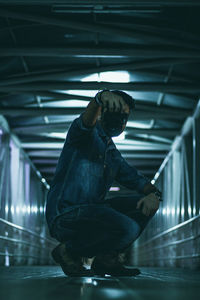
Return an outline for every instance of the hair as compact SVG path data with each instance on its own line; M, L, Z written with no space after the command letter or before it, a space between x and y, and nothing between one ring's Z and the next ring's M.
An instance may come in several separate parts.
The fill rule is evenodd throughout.
M118 90L111 90L111 92L116 94L122 97L124 101L129 107L131 109L135 109L135 99L133 98L128 94L122 91Z

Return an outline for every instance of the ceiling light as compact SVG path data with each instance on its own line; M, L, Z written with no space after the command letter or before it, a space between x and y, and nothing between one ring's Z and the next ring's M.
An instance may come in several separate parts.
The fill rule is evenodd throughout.
M126 83L130 82L130 77L129 72L125 71L106 71L108 72L104 72L96 73L92 74L81 79L82 82L94 81L101 82L101 81L106 82L115 82L119 83L123 82Z
M111 139L115 142L117 142L125 140L125 132L123 132L118 136L114 137Z

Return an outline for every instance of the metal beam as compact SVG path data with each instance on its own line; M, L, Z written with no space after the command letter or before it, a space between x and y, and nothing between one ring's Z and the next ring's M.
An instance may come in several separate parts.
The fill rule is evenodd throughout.
M133 159L164 159L166 156L167 151L162 151L164 150L159 151L156 148L157 153L156 154L154 149L153 151L151 150L147 149L144 151L139 151L135 150L131 152L130 150L129 152L121 150L120 152L124 158ZM26 150L26 151L30 157L45 158L59 158L61 151L62 150L58 150L46 149L44 150Z
M55 165L59 162L58 161L57 159L50 159L46 158L48 159L42 158L44 159L32 159L32 162L37 165Z
M178 40L157 35L135 29L133 30L125 29L118 27L95 23L91 23L71 20L69 18L62 19L56 18L52 16L48 17L49 16L42 16L38 14L34 14L19 12L0 8L0 16L4 17L30 21L37 22L45 24L49 24L66 28L72 28L77 30L93 32L94 33L99 33L109 35L113 35L125 37L133 39L140 39L151 42L165 43L171 44L175 43L177 46L177 42L181 46L187 46L184 41L182 42Z
M59 137L53 135L49 136L48 134L32 134L27 132L26 134L22 133L17 135L19 136L21 141L25 143L28 142L54 142L56 143L61 141L65 141L66 135L67 134L63 134L63 136ZM164 137L161 135L157 135L157 136L149 134L146 132L142 134L131 134L130 136L129 131L126 130L127 133L128 131L128 134L126 134L126 140L136 141L141 142L148 142L148 141L152 143L162 143L170 145L172 142L173 141L168 138ZM175 136L174 134L173 137Z
M69 18L62 19L56 18L52 16L48 17L49 16L42 16L38 14L34 14L19 12L1 8L0 11L0 16L17 19L29 21L42 23L45 24L49 24L66 28L72 28L77 30L86 31L97 33L100 33L108 35L115 35L130 38L132 39L139 38L145 39L149 41L160 41L160 39L153 35L149 34L144 34L136 31L120 29L113 26L109 26L101 24L94 23L94 24L72 20L69 20Z
M162 105L162 107L157 105L157 101L153 100L150 102L144 99L138 99L134 97L134 99L136 102L136 110L138 109L151 110L155 111L155 108L158 112L161 109L162 112L167 112L169 108L169 112L171 111L175 112L174 111L186 113L186 111L188 112L192 112L192 110L190 109L186 109L184 108L180 110L177 109L177 107L173 107L169 105ZM59 104L58 102L60 101L64 102L70 100L78 100L90 102L92 99L92 97L77 95L67 94L67 96L61 96L60 97L61 93L57 93L58 96L54 98L50 99L42 99L42 104ZM189 101L193 103L197 102L196 98L191 96L183 99L183 95L182 98L180 95L181 99ZM32 101L25 105L25 107L34 107L35 103L36 102ZM50 95L51 93L52 92L47 93ZM55 93L52 93L52 97L53 95ZM46 106L44 107L50 107L48 106L44 105Z
M45 168L41 168L40 171L44 176L46 179L46 175L49 179L50 177L50 176L54 174L56 169L55 167L43 167ZM152 178L153 176L156 172L158 170L153 168L147 169L145 169L137 167L138 171L142 172L142 174L147 175L152 175Z
M112 19L108 14L107 16L99 14L97 20L95 21L100 24L104 24L108 26L110 25L115 26L119 26L125 29L125 28L129 28L138 29L147 32L159 34L163 36L171 37L171 36L179 38L179 37L183 37L187 39L187 43L190 40L191 45L189 45L185 48L192 47L197 47L193 44L195 43L199 44L200 40L200 38L198 34L194 32L189 32L185 27L183 31L179 28L174 26L176 25L174 24L172 25L170 18L164 18L163 15L158 15L152 19L148 18L148 22L141 22L141 20L138 16L134 16L134 18L129 15L129 17L121 14L120 17L120 23L119 20L119 16L117 15L112 15ZM160 16L161 20L157 17Z
M191 114L193 110L189 109L183 109L185 108L178 109L174 107L167 106L165 105L159 106L155 104L149 104L149 102L141 101L141 100L136 103L136 107L134 111L134 113L151 112L158 113L162 115L163 114L176 116L180 114L182 117L183 118L188 116L188 114ZM81 113L84 109L80 108L72 107L68 108L64 108L67 112L67 109L69 109L69 114L71 111L71 114L77 114ZM87 101L91 101L92 99L91 97L85 97L85 101L87 99ZM29 106L24 107L27 108L33 108L35 107ZM51 108L52 110L52 107L42 107L45 109ZM71 98L76 99L76 95L75 97L71 97ZM55 107L55 109L59 108L60 110L60 107Z
M145 150L147 149L148 151L155 150L160 150L165 151L170 150L170 145L146 142L142 142L139 144L126 144L120 143L122 144L116 143L116 146L119 151L120 150L130 151L135 150ZM54 149L58 150L63 148L64 142L60 143L61 142L54 143L48 142L30 142L28 143L21 143L22 147L26 149L39 149L43 150L48 149Z
M148 135L147 133L144 135L132 135L126 134L126 139L122 142L118 142L116 143L120 146L127 145L128 147L131 145L159 145L170 146L172 142L173 141L166 138L156 136ZM55 133L55 135L48 136L47 134L38 135L34 134L25 134L25 136L22 132L22 134L18 134L22 143L27 143L25 144L34 143L42 143L46 144L48 143L52 144L53 143L58 144L56 143L64 142L66 138L66 133L61 136L62 137L57 137Z
M23 126L11 128L13 129L11 130L17 134L28 135L29 137L32 133L35 135L41 135L42 133L46 133L54 131L55 132L67 132L72 122L64 122L60 123L54 123L30 125ZM136 134L148 134L162 136L176 136L179 132L180 131L176 128L168 129L164 128L158 129L157 128L153 129L147 129L149 128L143 129L139 128L135 128L128 126L126 126L126 131L127 129L129 134L133 133Z
M13 132L17 133L22 138L27 136L31 138L32 137L36 138L37 136L42 137L44 136L52 139L56 137L48 136L48 132L47 134L44 133L47 129L49 133L50 132L54 131L59 132L58 128L53 127L46 129L40 128L40 126L35 126L37 127L32 126L28 127L21 127L13 128ZM128 133L128 135L135 134L145 135L149 135L167 137L172 137L176 136L179 132L179 130L175 129L147 129L134 128L132 127L126 126L126 130ZM66 133L66 124L63 126ZM63 129L63 127L61 131L65 131ZM61 139L63 138L58 138Z
M53 80L69 77L76 76L82 76L82 75L86 76L93 73L104 72L108 71L133 70L139 70L145 68L145 69L164 65L192 63L199 61L200 59L196 58L181 58L183 59L177 58L160 58L158 59L147 59L136 62L131 63L108 65L110 66L102 66L96 67L89 65L81 66L81 69L72 69L75 68L69 65L69 70L65 69L58 71L52 70L48 70L50 71L44 73L43 69L37 73L33 72L33 73L29 72L29 75L23 76L20 75L5 79L0 80L0 86L15 84L32 82L36 81ZM42 93L39 94L42 95ZM59 93L54 93L57 94Z
M200 93L200 89L199 85L195 84L188 84L180 82L173 83L153 82L138 82L122 83L98 82L74 82L76 81L68 82L70 81L62 82L55 82L51 82L39 83L26 84L22 85L15 85L4 87L0 87L0 92L22 92L33 91L56 90L64 91L69 90L93 90L97 91L103 88L112 89L125 90L134 92L135 91L146 91L176 93L185 93L198 94Z
M68 121L64 122L56 123L52 123L44 124L46 123L40 124L36 124L30 125L20 126L13 128L11 130L17 134L30 134L33 132L34 134L38 134L52 132L52 131L57 132L66 132L72 122L67 122Z
M141 161L135 160L133 163L133 160L127 159L127 162L136 166L139 168L146 168L158 166L161 164L162 160L163 159L158 159L154 160L144 159ZM32 159L33 163L37 165L37 166L39 165L46 166L50 166L57 165L58 161L58 159L47 159L43 158L45 159Z
M40 172L43 173L55 173L56 166L52 167L51 166L49 167L40 167Z
M36 47L32 48L28 47L11 47L13 48L4 47L0 49L0 57L18 56L43 57L78 57L79 59L82 57L100 57L107 58L116 57L114 58L121 57L148 58L159 58L157 57L166 58L193 58L200 59L200 52L196 50L189 50L182 48L178 48L155 45L157 46L142 46L138 45L126 46L120 46L113 48L109 45L104 45L104 47L92 47L88 48L80 45L78 48L77 46L71 47L61 47L57 48L49 47Z
M148 132L141 134L135 134L134 132L130 133L129 131L125 131L127 132L126 137L127 140L148 141L153 143L157 143L155 142L171 145L173 141L173 140L168 137L161 136L157 135L157 136L150 134L148 134Z
M189 115L188 114L192 113L192 110L190 109L186 109L180 108L182 109L177 109L177 108L164 105L160 106L157 105L152 103L153 104L149 104L148 102L137 101L136 103L136 107L134 111L136 112L140 111L140 112L144 111L160 113L164 113L172 115L182 114L184 118L185 117Z
M83 111L83 109L79 108L70 108L72 107L67 108L55 107L57 108L51 107L26 107L0 107L0 114L4 115L13 116L37 116L56 115L72 115L81 114Z
M47 150L41 150L25 151L27 152L29 157L36 157L41 158L43 157L48 158L46 157L51 158L59 158L60 154L61 154L61 150L51 150L45 149Z
M30 94L35 96L38 95L41 97L45 97L43 98L50 97L54 99L42 99L42 103L49 103L57 101L74 100L90 101L91 99L91 97L80 95L69 94L65 93L51 92L45 91L47 92L38 92L37 94L31 93ZM28 91L28 93L25 94L28 94L30 93ZM32 103L29 104L32 105ZM28 103L27 106L29 105Z
M37 94L35 93L26 92L26 95L30 95L34 96L38 95L42 97L51 97L51 99L42 99L42 102L45 103L50 103L55 102L61 100L63 101L68 100L77 100L90 101L91 99L91 97L74 94L67 94L60 92L37 92ZM194 96L190 95L186 95L174 93L173 94L176 98L177 96L184 100L196 103L197 101ZM136 105L138 106L139 104L150 105L150 103L148 100L139 98L140 99L134 98L136 101ZM35 103L36 102L30 102L30 106L31 105ZM153 104L154 103L158 102L155 100L157 99L153 100ZM166 106L166 108L171 108L170 106ZM3 96L0 96L0 98L3 98ZM28 108L29 104L26 105ZM165 107L163 106L162 106L163 108ZM67 95L66 97L64 96Z
M21 107L0 107L0 114L8 116L39 116L60 115L64 116L65 115L79 115L85 110L81 109L71 108L72 107L66 108L60 108L54 107L50 108L44 107L25 107L27 108ZM178 114L180 115L167 113L163 112L149 111L136 110L138 111L131 112L129 119L131 121L141 120L158 119L162 120L169 119L181 120L183 119L188 115L187 112L184 114Z
M143 134L147 135L148 134L162 136L168 136L168 137L172 136L172 137L176 136L179 132L180 131L176 128L177 129L156 129L158 128L148 129L134 128L126 126L126 130L128 130L128 134Z
M12 5L48 5L48 6L52 4L65 4L63 5L69 4L74 6L93 5L112 5L110 6L120 5L124 6L129 5L143 6L143 5L151 7L158 6L168 6L173 7L180 6L178 7L191 6L200 6L200 4L198 0L117 0L113 1L107 0L88 0L83 2L82 0L32 0L26 1L28 0L1 0L1 4Z
M157 71L153 69L149 69L154 63L154 67L163 63L163 65L167 64L181 64L193 62L193 63L198 61L198 59L174 59L172 58L170 62L170 59L165 60L159 59L153 61L151 60L147 60L138 62L126 64L119 64L102 67L95 67L97 68L92 67L92 68L87 65L83 68L83 67L79 70L68 70L70 71L65 70L57 72L53 71L45 72L38 73L33 75L29 72L30 75L15 76L7 79L2 79L0 82L0 86L4 86L8 85L32 82L36 81L40 81L61 79L66 78L64 79L70 78L74 76L85 76L90 75L94 73L104 72L119 71L134 71L134 74L138 74L152 76L164 76L164 73L161 71ZM191 77L187 77L180 74L173 74L172 78L179 81L185 81L192 82L199 81L195 78Z
M133 159L126 159L127 162L137 167L143 168L145 167L149 168L150 166L154 167L156 166L160 166L160 165L162 161L162 159L158 159L150 160L149 159L137 160L134 161Z

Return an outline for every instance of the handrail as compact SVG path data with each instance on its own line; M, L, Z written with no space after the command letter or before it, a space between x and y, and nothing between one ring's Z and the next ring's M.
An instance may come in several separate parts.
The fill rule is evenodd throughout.
M44 248L45 250L45 247L38 246L22 240L14 239L16 238L11 238L3 236L0 235L0 240L2 240L10 242L22 244L26 245L30 247L42 249Z
M200 253L196 253L198 254L183 255L179 256L175 256L161 257L156 257L156 259L157 261L168 260L185 259L198 258L200 257ZM149 261L149 258L148 257L144 257L143 260L145 261ZM152 261L152 258L151 259Z
M40 259L40 257L38 256L29 255L23 254L24 255L17 254L13 254L0 252L0 256L16 257L24 257L31 258Z
M188 117L185 121L182 127L180 134L176 136L171 146L171 150L168 153L164 160L160 166L153 179L155 183L158 178L163 170L165 166L176 149L179 147L184 135L185 137L192 128L193 120L199 117L200 115L200 99L199 99L194 112L193 115Z
M154 240L159 238L163 236L164 235L168 234L168 233L184 226L188 224L189 223L190 223L199 218L200 218L200 215L198 215L194 217L189 219L190 220L186 220L186 221L179 224L169 229L168 229L157 235L152 238L139 246L135 247L135 249L138 248L142 247L147 244L153 241Z
M153 247L149 249L140 249L140 254L141 252L143 253L150 252L155 250L160 249L167 247L178 245L194 240L200 237L200 234L198 234L198 235L183 239L179 240L164 244L165 245L157 246ZM140 245L139 247L135 247L135 249L140 248Z
M5 220L1 218L0 217L0 222L4 223L5 224L25 232L30 234L40 239L42 239L50 243L55 244L57 243L53 241L34 232L21 226L15 224Z

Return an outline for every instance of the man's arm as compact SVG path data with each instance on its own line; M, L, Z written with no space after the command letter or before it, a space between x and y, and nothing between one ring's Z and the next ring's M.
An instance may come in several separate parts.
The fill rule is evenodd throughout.
M136 190L141 193L145 195L145 196L138 201L137 206L138 209L142 209L142 213L148 216L153 213L154 213L158 210L159 206L159 203L160 197L153 193L158 192L159 192L157 188L146 178L139 173L136 168L131 166L122 158L121 164L119 170L115 179L121 184L130 189Z
M84 140L90 137L94 129L98 116L101 112L101 107L96 103L94 99L92 99L88 105L85 111L77 118L73 121L68 131L67 138L67 142L72 143L79 143Z
M159 199L161 201L162 194L161 193L157 188L157 187L152 184L151 184L150 180L149 180L141 174L138 171L134 166L130 166L122 156L121 157L121 162L120 167L116 176L115 180L124 186L130 189L136 190L141 193L145 195L148 195L152 193L157 193L156 195Z
M94 99L92 99L88 105L85 111L82 115L82 120L85 127L94 127L96 123L98 117L101 113L101 106L98 105Z
M144 194L148 191L149 191L151 185L150 181L141 174L138 171L134 166L130 166L122 156L121 157L121 163L117 174L115 178L115 180L124 186L130 189L135 190L136 190L141 193Z

